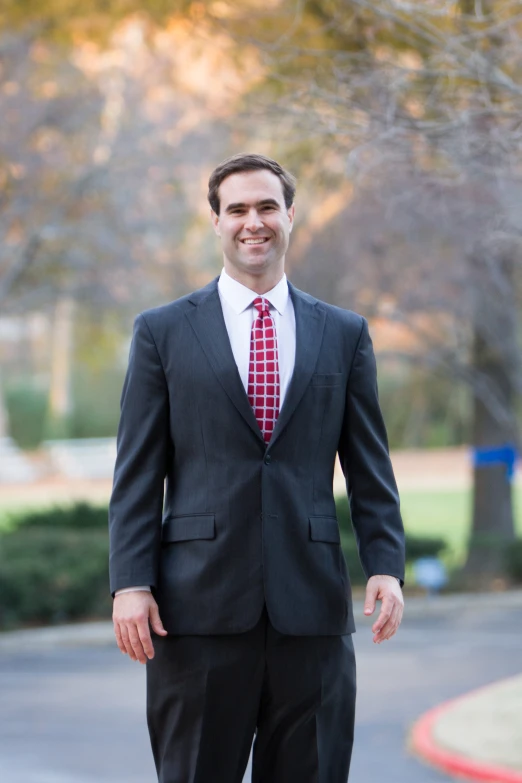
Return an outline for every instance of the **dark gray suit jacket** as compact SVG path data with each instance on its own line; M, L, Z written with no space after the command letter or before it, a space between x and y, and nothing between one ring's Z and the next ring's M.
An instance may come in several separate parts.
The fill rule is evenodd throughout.
M295 635L339 635L354 631L350 583L341 546L332 486L335 457L338 451L344 471L360 555L366 575L389 574L404 579L404 537L397 490L388 453L386 432L378 403L375 360L366 320L357 314L321 302L289 285L296 317L296 351L294 372L270 444L264 443L238 371L227 334L215 278L207 287L169 304L144 312L136 318L128 368L122 394L117 457L109 515L111 591L144 583L152 586L165 628L173 634L222 634L243 632L255 626L265 602L272 624L280 633Z

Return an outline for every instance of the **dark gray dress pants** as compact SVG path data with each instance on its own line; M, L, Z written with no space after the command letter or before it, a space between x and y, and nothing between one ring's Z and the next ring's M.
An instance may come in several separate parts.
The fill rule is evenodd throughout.
M154 637L155 657L147 663L147 719L159 783L242 783L254 736L252 782L261 783L347 783L352 748L356 693L354 649L351 636L287 636L279 633L272 627L265 608L258 623L251 631L235 635Z

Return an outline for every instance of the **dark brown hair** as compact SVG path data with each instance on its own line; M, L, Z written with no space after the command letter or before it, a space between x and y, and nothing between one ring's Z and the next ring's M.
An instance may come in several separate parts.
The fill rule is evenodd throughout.
M233 174L249 171L266 169L275 174L280 180L282 184L285 203L287 210L293 205L296 187L296 178L273 159L258 154L240 153L228 158L216 167L209 179L208 200L213 211L219 216L220 206L218 193L219 187L226 178Z

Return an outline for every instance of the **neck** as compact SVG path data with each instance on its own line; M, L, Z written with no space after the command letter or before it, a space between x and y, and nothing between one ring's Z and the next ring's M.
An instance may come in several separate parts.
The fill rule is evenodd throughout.
M280 281L284 274L284 266L276 270L271 270L270 273L260 274L256 275L241 271L234 268L230 269L225 263L225 271L230 277L256 293L262 295L273 289Z

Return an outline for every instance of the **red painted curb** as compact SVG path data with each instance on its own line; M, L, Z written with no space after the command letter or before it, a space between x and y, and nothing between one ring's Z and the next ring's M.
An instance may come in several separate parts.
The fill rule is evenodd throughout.
M493 686L487 686L444 703L430 710L419 718L413 726L410 737L412 750L424 760L447 773L467 780L488 783L522 783L522 773L508 768L498 767L474 760L470 758L448 750L438 745L434 738L434 727L436 723L440 719L458 703L481 691L488 690Z

